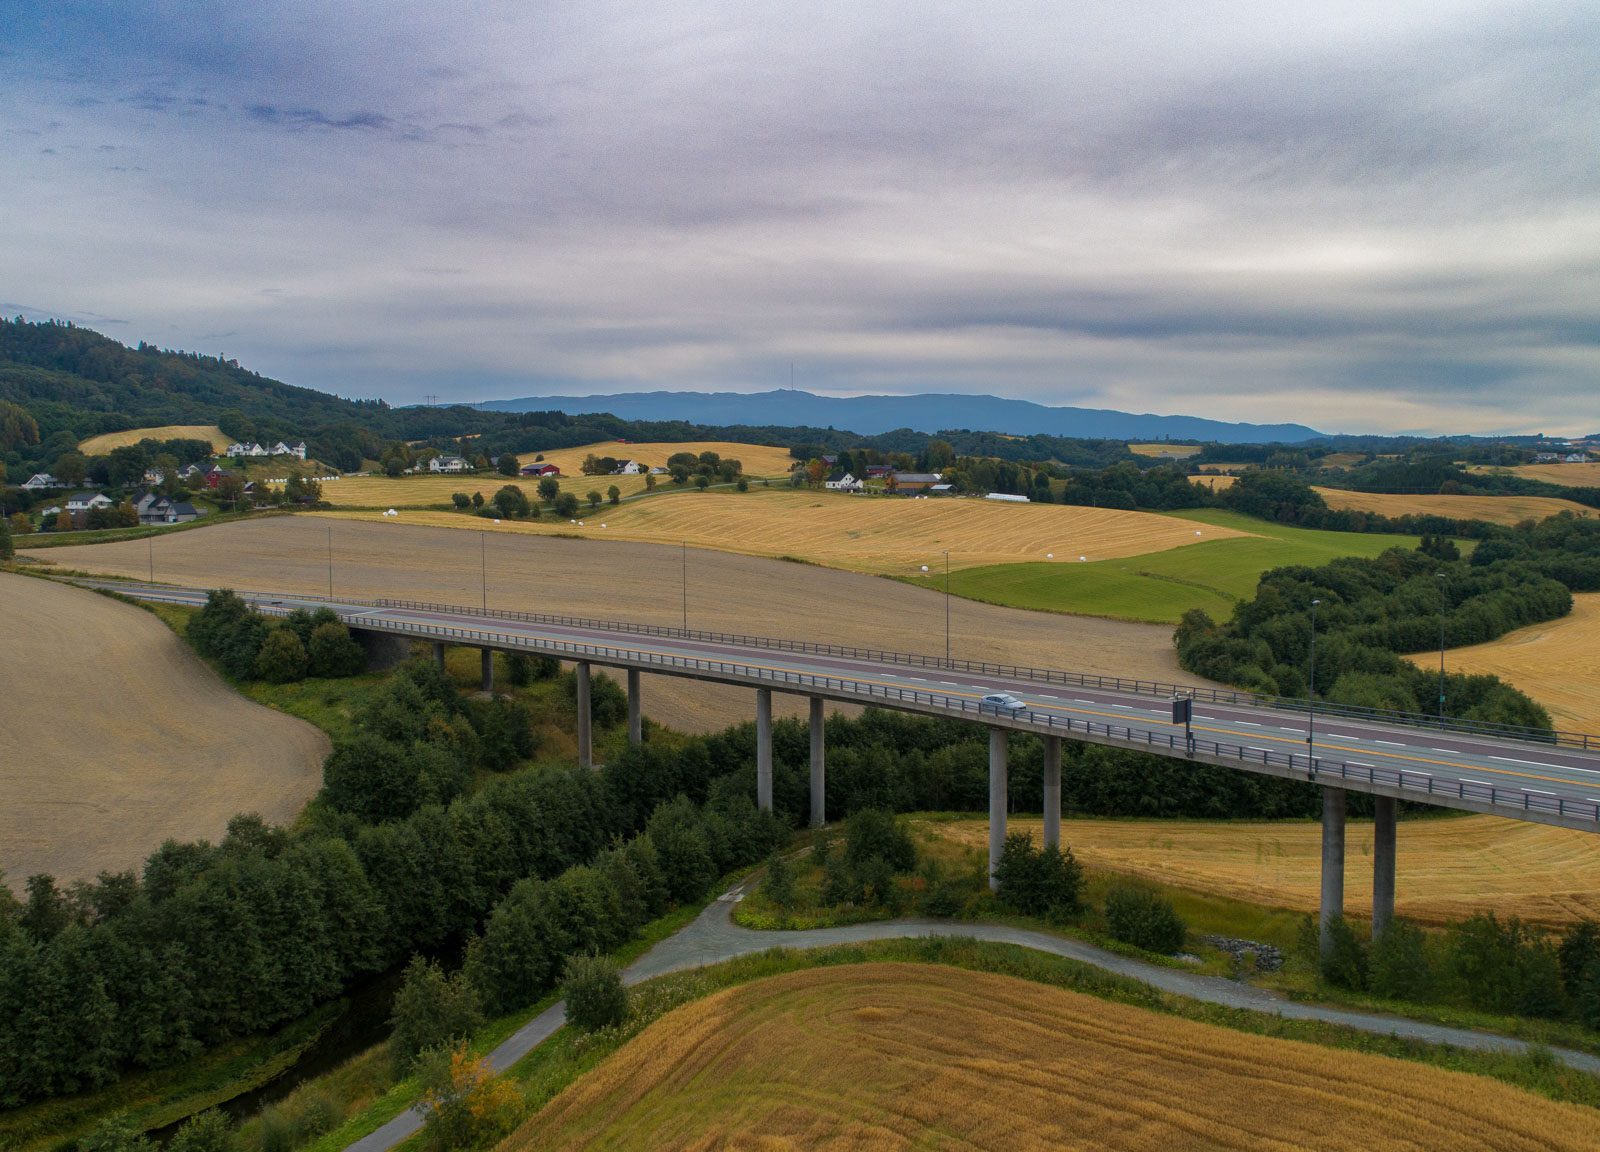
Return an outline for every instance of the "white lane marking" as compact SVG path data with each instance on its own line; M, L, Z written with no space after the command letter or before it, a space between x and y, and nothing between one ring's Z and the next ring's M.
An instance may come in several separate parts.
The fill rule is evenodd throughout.
M1351 741L1360 741L1365 738L1356 736L1329 732L1324 733L1325 738L1346 740ZM1291 731L1296 731L1293 729L1285 729Z
M1242 721L1235 722L1241 726L1260 727L1263 726L1256 722Z
M1497 786L1490 782L1467 778L1462 778L1462 783L1469 783L1493 788Z
M1275 751L1274 749L1263 748L1254 746L1248 746L1248 750L1253 750L1268 753Z
M1530 788L1524 788L1520 790L1530 793L1551 796L1555 796L1558 794L1542 790Z
M1514 758L1495 756L1490 756L1489 759L1503 762L1507 762L1538 767L1550 767L1546 763Z
M1074 699L1073 702L1079 704L1093 704L1094 701L1083 699Z
M1112 704L1111 706L1118 709L1128 710L1132 710L1133 706L1122 704Z
M1432 747L1431 750L1438 753L1445 754L1459 754L1457 750L1446 748Z
M1373 764L1363 762L1345 761L1345 763L1352 766L1374 768Z
M1405 747L1404 743L1382 740L1374 740L1375 743L1393 747Z

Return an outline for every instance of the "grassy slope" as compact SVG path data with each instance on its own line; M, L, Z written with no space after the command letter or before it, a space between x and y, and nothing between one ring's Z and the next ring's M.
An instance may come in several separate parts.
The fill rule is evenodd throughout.
M1205 540L1179 548L1122 559L1076 563L1022 563L973 568L951 573L950 592L979 601L1035 610L1100 616L1156 623L1176 623L1187 609L1201 608L1220 619L1228 617L1235 602L1251 596L1263 571L1288 565L1320 565L1342 556L1375 556L1392 547L1415 548L1417 537L1320 531L1275 524L1220 510L1201 510L1169 514L1200 523L1256 534L1252 539ZM936 573L909 581L942 589L943 575Z

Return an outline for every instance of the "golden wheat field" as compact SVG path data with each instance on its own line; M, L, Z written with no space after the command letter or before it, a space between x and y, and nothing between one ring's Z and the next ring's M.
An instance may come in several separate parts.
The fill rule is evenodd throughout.
M1155 458L1184 459L1200 453L1203 446L1193 445L1158 443L1128 444L1129 451L1136 455Z
M947 1149L1031 1152L1066 1148L1134 1152L1198 1149L1439 1150L1581 1150L1595 1147L1594 1111L1555 1102L1489 1079L1380 1056L1231 1031L1002 975L920 964L871 963L795 972L728 989L667 1014L562 1093L499 1146L502 1152L592 1149Z
M1227 489L1237 482L1238 477L1231 474L1209 473L1190 477L1192 482L1205 487L1214 492Z
M1366 493L1319 487L1316 490L1331 508L1369 511L1392 517L1407 515L1436 515L1459 519L1479 519L1493 523L1511 525L1528 519L1539 520L1567 511L1580 515L1597 515L1596 510L1567 500L1550 497L1417 494L1399 495Z
M777 487L741 493L727 491L670 493L581 514L582 526L548 516L498 527L520 533L578 533L593 539L620 539L713 548L771 557L789 557L851 571L900 576L943 567L943 550L949 549L951 569L1002 563L1044 562L1052 552L1057 563L1110 559L1161 551L1198 541L1241 537L1248 534L1156 514L1065 505L1009 504L971 499L917 499L859 496ZM410 522L453 528L482 529L484 521L455 513L414 512L403 517ZM347 514L372 520L379 513Z
M1501 472L1528 479L1569 487L1600 487L1600 461L1574 464L1537 464L1500 468L1489 466L1473 466L1470 471L1482 473Z
M133 445L144 439L164 440L177 439L193 439L209 441L216 452L224 451L232 441L215 426L175 425L129 430L103 434L86 439L79 444L79 451L89 456L109 454L115 448Z
M1573 596L1573 611L1569 616L1520 629L1493 641L1469 647L1449 650L1448 665L1454 671L1495 674L1520 689L1546 707L1558 728L1600 734L1600 593L1578 593ZM1419 654L1408 657L1426 667L1437 668L1437 654Z
M1600 915L1600 836L1484 815L1459 818L1402 822L1397 833L1397 914L1419 922L1439 924L1485 909L1554 927ZM1320 824L1309 821L1261 822L1135 821L1072 818L1063 825L1063 840L1086 866L1138 876L1167 885L1295 911L1314 911L1318 907L1320 875ZM1372 823L1352 821L1347 829L1346 908L1352 915L1371 916ZM987 821L924 822L922 830L971 848L987 850ZM1042 838L1041 820L1027 817L1008 821L1008 828Z
M940 593L857 574L718 551L611 540L565 538L495 530L489 520L438 514L486 529L482 556L479 533L417 525L418 513L392 519L283 516L208 526L153 539L155 578L168 583L305 593L327 592L330 528L336 594L479 604L486 571L489 607L671 624L682 621L684 559L688 570L688 621L691 627L929 653L944 651L945 602ZM1192 679L1178 669L1169 627L1002 608L957 598L950 605L952 647L955 655L1161 680ZM647 676L645 711L671 727L702 732L752 718L753 702L749 691ZM32 557L66 568L144 579L153 542L139 540L38 550ZM781 715L804 715L804 698L778 694L774 709Z
M579 469L587 454L639 460L647 464L663 465L668 456L677 451L714 451L723 456L739 459L749 476L787 476L788 465L793 462L784 449L725 442L625 445L610 442L543 452L544 461L559 466L561 491L574 493L581 501L591 489L604 495L613 484L624 498L647 490L646 476L584 476ZM537 495L538 479L505 477L492 469L484 472L455 475L424 474L396 477L383 475L347 476L323 484L323 498L336 506L380 509L411 508L450 503L453 493L481 493L486 500L509 483L520 487L531 499ZM524 464L534 462L538 453L527 453L519 457ZM670 488L670 477L656 477L659 485Z
M320 767L330 745L324 733L302 721L259 706L235 693L153 614L87 591L18 575L0 574L0 615L6 640L0 651L0 866L13 888L34 872L49 872L61 880L92 878L98 871L134 868L165 839L218 838L233 814L252 810L272 821L289 822L321 784Z

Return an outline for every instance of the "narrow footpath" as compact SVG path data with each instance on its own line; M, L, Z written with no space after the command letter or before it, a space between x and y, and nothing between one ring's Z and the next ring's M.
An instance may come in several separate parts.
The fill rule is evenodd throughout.
M1199 975L1119 955L1085 943L1032 930L983 923L911 918L811 930L764 931L743 928L732 921L732 910L753 880L747 880L713 901L692 923L657 945L623 971L623 980L630 985L677 971L706 966L779 947L799 949L913 937L958 937L1015 945L1079 961L1194 1000L1293 1019L1323 1022L1367 1032L1474 1050L1522 1053L1532 1046L1526 1041L1496 1034L1431 1024L1393 1016L1294 1002L1269 991L1219 977ZM565 1024L565 1004L556 1003L520 1029L486 1056L491 1069L502 1073ZM385 1152L421 1129L424 1116L414 1107L347 1147L343 1152ZM1586 1073L1600 1076L1600 1057L1568 1049L1550 1049L1554 1059Z

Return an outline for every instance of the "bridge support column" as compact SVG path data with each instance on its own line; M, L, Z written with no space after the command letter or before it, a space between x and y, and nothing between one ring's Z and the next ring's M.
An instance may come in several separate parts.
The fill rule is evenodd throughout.
M1043 843L1046 848L1060 846L1062 738L1057 736L1045 736L1043 740L1044 750L1043 781Z
M999 884L997 874L1006 835L1008 782L1008 750L1006 729L990 728L989 809L989 888L998 891Z
M1332 949L1332 926L1334 919L1343 916L1347 794L1344 789L1325 785L1322 790L1322 833L1321 886L1319 916L1319 943L1321 955L1326 958Z
M579 767L588 771L593 768L590 663L578 662L575 666L577 748Z
M628 735L629 743L636 746L642 743L642 723L640 671L636 669L628 669L627 675L628 719Z
M1386 931L1393 919L1395 894L1396 814L1397 801L1393 797L1377 796L1375 800L1373 875L1372 930L1374 941Z
M493 651L485 647L481 652L481 687L483 692L492 693L494 689Z
M756 696L756 743L758 808L770 812L773 808L772 715L772 694L770 689L758 689Z
M446 645L442 642L435 641L432 645L433 658L436 666L439 671L444 672L446 665L445 657L446 649Z
M809 697L810 771L810 826L814 828L822 827L826 823L825 804L825 755L824 732L824 700L819 697Z

